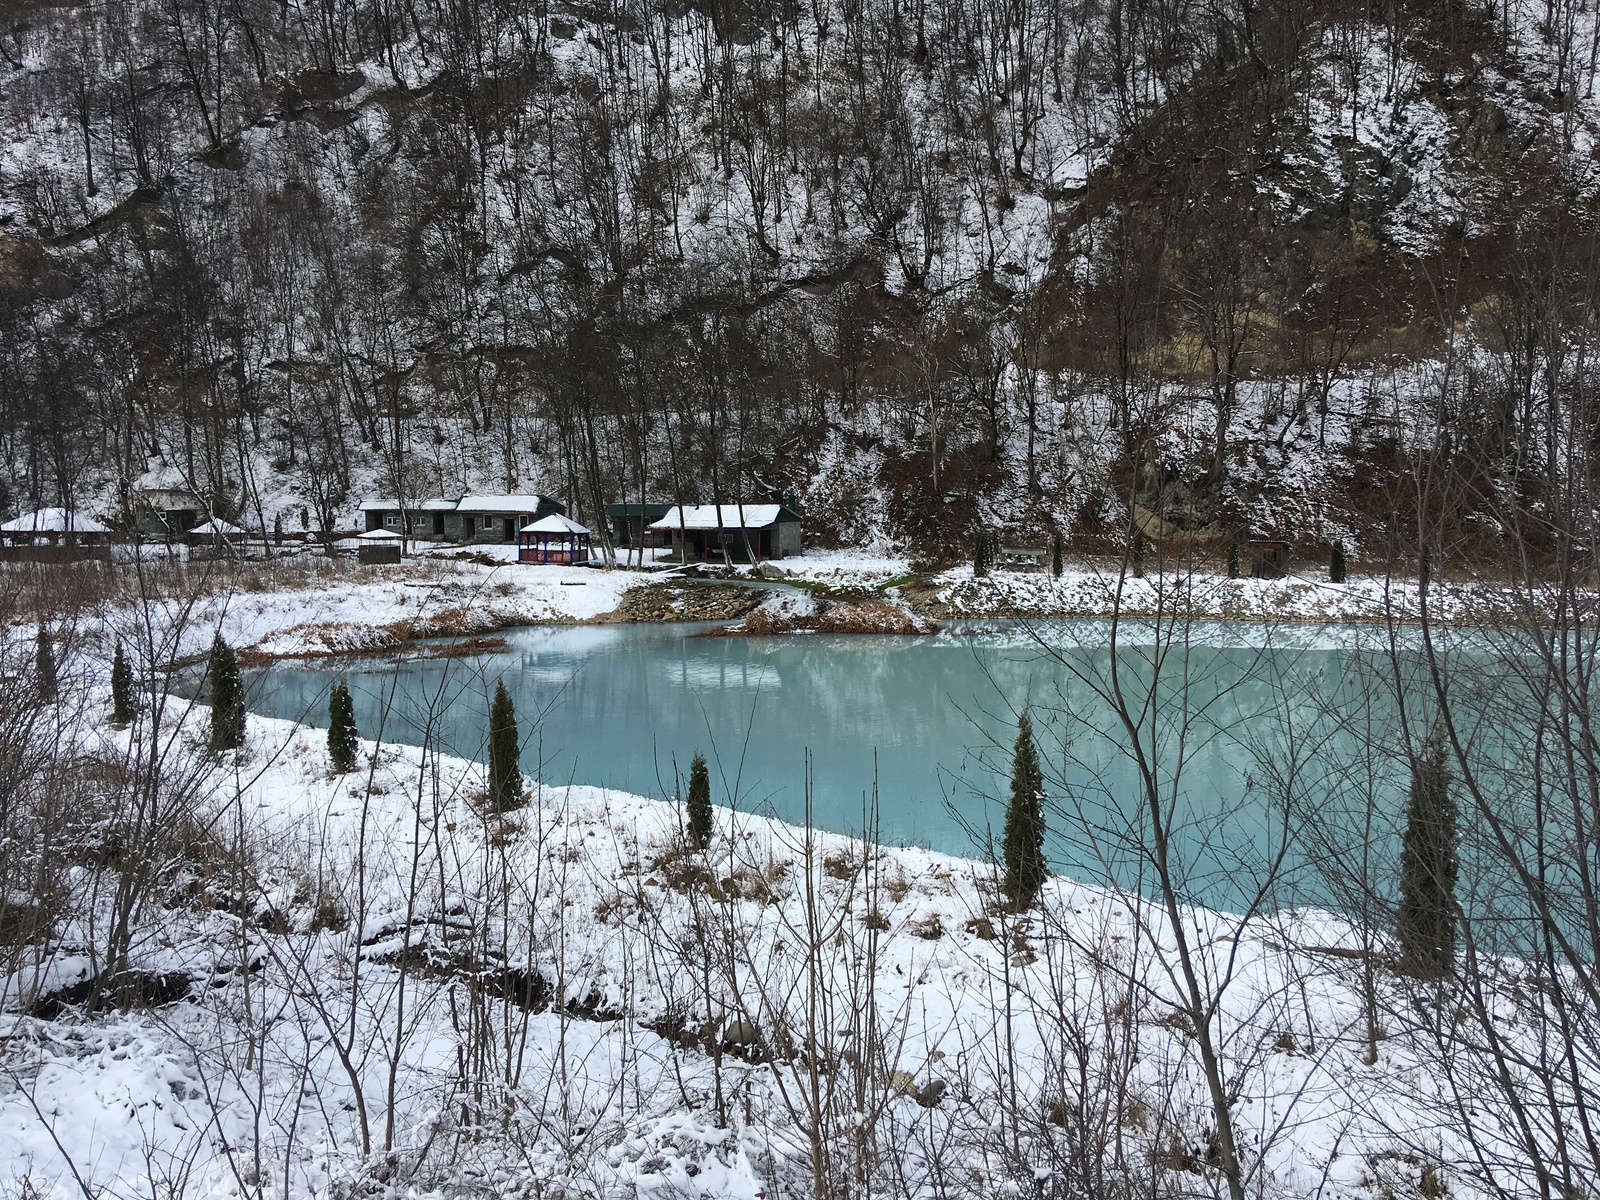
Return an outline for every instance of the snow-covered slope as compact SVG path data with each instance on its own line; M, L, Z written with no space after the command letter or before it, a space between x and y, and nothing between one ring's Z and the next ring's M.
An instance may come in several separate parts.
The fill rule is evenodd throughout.
M366 745L355 775L330 777L322 733L251 717L247 750L198 767L192 814L217 832L197 859L161 882L174 897L141 913L126 969L187 986L188 997L155 1009L81 1016L37 1006L95 970L99 905L3 984L0 1179L34 1196L161 1191L190 1195L455 1194L755 1197L809 1187L810 1171L903 1194L992 1195L1041 1186L1067 1194L1084 1178L1074 1139L1092 1135L1099 1177L1177 1189L1215 1182L1213 1127L1164 911L1135 896L1056 879L1025 914L999 905L991 866L927 852L886 848L721 810L710 850L687 848L675 805L585 788L531 788L526 808L486 817L481 767L403 747ZM1254 1195L1361 1197L1377 1182L1404 1189L1443 1160L1457 1194L1475 1194L1467 1157L1433 1103L1430 1052L1415 984L1379 975L1383 1039L1368 1062L1361 958L1375 951L1338 920L1311 912L1248 919L1188 910L1179 917L1201 954Z

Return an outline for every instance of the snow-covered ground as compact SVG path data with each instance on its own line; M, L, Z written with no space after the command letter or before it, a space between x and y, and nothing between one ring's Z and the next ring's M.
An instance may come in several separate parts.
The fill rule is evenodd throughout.
M78 636L92 639L101 634L152 647L157 662L203 653L217 633L233 646L271 657L396 649L410 637L478 633L519 624L575 622L612 612L626 590L657 577L649 572L519 564L510 559L486 565L476 559L497 557L473 547L469 553L456 549L425 554L396 566L360 567L348 558L331 559L310 555L201 575L192 567L184 578L160 579L159 600L129 592L126 602L109 602L94 625L78 629Z
M1116 560L1068 557L1060 578L1045 570L1024 572L997 567L979 578L968 564L913 578L910 559L889 551L810 551L777 564L790 579L845 589L880 589L935 618L1000 618L1105 617L1117 612L1140 618L1178 610L1195 617L1228 620L1352 623L1380 622L1391 616L1408 622L1418 615L1418 590L1415 580L1352 572L1343 583L1331 583L1324 568L1292 573L1280 579L1234 578L1201 568L1162 571L1153 565L1140 577ZM1436 581L1429 594L1430 617L1441 622L1464 619L1491 594Z
M1049 617L1108 616L1115 612L1142 617L1178 610L1207 618L1324 623L1383 621L1388 614L1402 620L1415 619L1418 603L1416 581L1351 574L1342 584L1303 574L1276 579L1235 578L1200 571L1162 574L1152 569L1140 578L1120 571L1118 565L1073 565L1057 579L1046 572L1025 573L996 570L976 578L970 566L950 569L935 576L924 603L933 615L959 617ZM1434 585L1429 595L1430 615L1436 620L1454 620L1466 612L1469 594L1448 585Z
M482 766L410 746L365 744L356 773L333 777L322 732L251 716L246 750L216 756L204 749L208 709L169 698L159 728L108 729L102 669L68 670L57 733L84 764L83 812L63 827L83 848L55 884L58 920L49 939L5 945L0 1022L0 1195L451 1195L760 1197L810 1192L817 1171L835 1194L1079 1196L1091 1160L1105 1190L1140 1185L1161 1196L1219 1191L1217 1125L1172 922L1159 905L1085 882L1054 878L1025 913L1001 904L992 865L915 849L881 847L722 808L708 849L686 846L676 804L583 787L530 786L525 808L486 813ZM1423 1194L1442 1176L1459 1195L1476 1194L1460 1129L1446 1114L1425 985L1389 970L1387 937L1316 912L1233 915L1182 908L1251 1196ZM188 598L110 607L76 631L82 649L151 628L172 652L200 653L218 629L235 645L277 655L350 649L405 630L594 618L655 573L495 564L438 556L394 569L296 563ZM1181 579L1124 579L1129 610L1185 587L1231 614L1371 619L1384 596L1379 583ZM947 570L928 585L952 613L1103 612L1110 578L1079 563L1063 577ZM83 984L104 971L124 891L112 887L136 837L148 838L151 868L132 885L126 969L186 997L82 1012ZM812 553L781 564L796 577L837 587L884 587L909 572L903 558L854 552ZM1537 1029L1516 986L1489 995L1507 1030ZM158 777L160 823L140 826L139 790L107 782ZM809 612L814 598L774 582L770 607Z
M669 578L661 571L518 564L507 547L428 550L396 567L363 568L306 556L275 572L269 568L215 579L199 596L110 608L103 622L105 633L141 644L153 634L159 660L203 653L214 633L262 658L396 650L417 637L481 634L516 625L600 620L616 609L626 591ZM1415 582L1354 575L1342 585L1303 575L1274 580L1237 579L1201 572L1120 576L1116 564L1071 561L1062 576L999 570L977 579L968 565L913 579L909 560L891 552L815 551L777 563L784 577L761 582L774 590L764 607L792 617L814 611L812 598L785 583L812 584L851 591L877 590L934 618L1099 617L1117 611L1143 617L1178 606L1201 618L1327 623L1382 621L1389 614L1411 620L1417 611ZM1429 598L1435 620L1451 620L1469 611L1471 594L1436 584ZM503 558L490 566L477 559Z
M214 760L191 748L190 816L217 832L138 914L129 968L194 981L188 998L152 1011L27 1016L39 994L88 977L109 898L81 897L84 915L34 956L12 956L0 1027L0 1191L24 1195L466 1195L758 1197L806 1192L813 1161L835 1181L913 1197L1073 1194L1074 1140L1092 1136L1105 1174L1209 1191L1216 1184L1213 1119L1162 911L1131 896L1056 878L1022 915L998 905L991 866L913 849L887 849L721 809L708 851L686 847L676 805L588 788L533 788L525 809L486 815L481 767L402 746L365 746L355 775L331 777L322 733L251 717L247 749ZM1214 1024L1254 1196L1362 1195L1375 1179L1415 1180L1419 1143L1451 1162L1461 1153L1431 1105L1426 1049L1409 1031L1412 985L1379 975L1387 1036L1366 1063L1357 938L1339 922L1314 913L1253 920L1188 910L1181 917L1219 1005ZM171 733L180 748L199 743L204 708ZM129 734L92 735L110 758L129 752Z

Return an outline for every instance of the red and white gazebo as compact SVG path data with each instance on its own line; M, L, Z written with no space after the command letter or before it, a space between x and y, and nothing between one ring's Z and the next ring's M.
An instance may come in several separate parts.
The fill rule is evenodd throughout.
M518 535L518 560L522 562L556 564L580 564L589 562L592 546L592 534L589 529L561 514L552 513L522 528Z

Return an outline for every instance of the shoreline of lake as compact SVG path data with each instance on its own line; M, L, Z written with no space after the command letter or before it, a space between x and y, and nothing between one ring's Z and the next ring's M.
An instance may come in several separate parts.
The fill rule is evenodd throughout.
M819 632L865 637L927 636L964 621L1052 622L1121 620L1133 624L1161 620L1279 627L1418 628L1414 582L1365 579L1341 586L1305 580L1258 581L1206 577L1174 599L1160 595L1157 579L1128 577L1119 595L1115 581L1095 577L1092 589L1078 576L1060 604L1039 603L1044 592L1032 576L1009 578L997 575L940 586L936 579L890 588L871 598L829 599L825 588L814 612L766 614L766 597L788 591L811 598L805 581L734 578L660 580L629 587L612 609L585 616L464 605L429 615L375 624L351 622L302 623L282 629L241 650L241 660L252 667L280 661L373 658L408 659L429 653L423 647L440 639L479 638L488 643L504 642L499 636L522 628L677 624L692 621L730 629L701 635L764 638L810 637ZM1504 628L1507 623L1464 616L1462 593L1448 593L1438 615L1430 614L1430 624L1449 629ZM1391 610L1373 596L1371 584L1397 589ZM1277 603L1261 604L1263 583L1272 583ZM886 607L905 612L905 620L884 620ZM1018 578L1031 584L1025 597L1015 595Z

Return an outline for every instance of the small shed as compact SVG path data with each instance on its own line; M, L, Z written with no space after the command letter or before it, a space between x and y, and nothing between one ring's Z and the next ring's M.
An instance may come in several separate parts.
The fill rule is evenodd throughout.
M622 548L651 548L668 544L668 535L651 528L651 523L664 518L673 507L667 503L615 503L606 507L606 518L611 530L613 545Z
M680 557L720 561L755 561L788 557L801 553L801 518L786 505L768 503L676 506L648 527L669 537Z
M1282 578L1288 574L1291 556L1291 545L1288 541L1273 539L1265 539L1249 542L1249 549L1254 577L1263 579Z
M401 563L401 538L399 534L387 529L377 529L361 533L357 538L359 543L357 554L358 562L362 565L393 565Z
M518 561L534 563L578 564L589 562L592 550L592 534L590 530L562 514L553 513L522 528L518 535Z
M111 531L98 521L63 507L53 506L27 513L0 524L0 542L15 545L101 544L110 540Z

